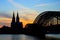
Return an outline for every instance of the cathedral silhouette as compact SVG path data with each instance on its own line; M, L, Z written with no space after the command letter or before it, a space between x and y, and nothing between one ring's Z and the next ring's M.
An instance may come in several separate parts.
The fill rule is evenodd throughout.
M15 19L15 15L13 11L12 23L11 21L11 27L5 26L5 25L1 28L0 29L0 34L14 34L18 33L18 34L22 33L23 29L23 25L22 22L19 22L19 15L17 11L17 15Z
M23 26L22 22L19 22L19 16L17 11L16 22L15 19L15 15L13 11L13 15L11 25L11 29L14 30L11 32L16 33L14 32L15 30L17 34L18 33L21 33Z

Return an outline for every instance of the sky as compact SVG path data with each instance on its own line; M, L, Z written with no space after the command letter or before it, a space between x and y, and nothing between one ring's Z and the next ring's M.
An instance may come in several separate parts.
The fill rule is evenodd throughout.
M0 27L4 26L2 25L10 26L11 20L12 20L13 10L15 14L16 17L17 11L19 13L20 21L23 22L23 26L24 26L29 23L33 23L33 22L37 16L38 15L43 12L46 11L60 11L60 0L0 0Z

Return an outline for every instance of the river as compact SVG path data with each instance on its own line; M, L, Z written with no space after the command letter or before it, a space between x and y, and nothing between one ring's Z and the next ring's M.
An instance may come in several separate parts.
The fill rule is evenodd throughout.
M33 36L25 35L26 34L14 35L4 34L0 34L0 40L40 40L40 39ZM47 34L46 36L50 37L59 38L60 38L60 34Z

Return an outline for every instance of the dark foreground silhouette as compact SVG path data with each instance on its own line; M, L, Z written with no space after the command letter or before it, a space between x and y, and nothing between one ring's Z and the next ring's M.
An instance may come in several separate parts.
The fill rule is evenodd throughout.
M32 24L28 24L25 26L25 28L23 28L23 25L22 22L19 22L19 16L17 12L17 16L15 21L15 16L13 11L13 17L12 17L11 27L8 27L8 26L3 26L2 28L0 28L0 34L26 34L26 35L32 35L32 36L36 36L36 37L43 38L44 39L45 38L45 34L60 34L60 24L58 24L58 20L60 20L59 17L60 17L60 12L56 12L56 11L48 11L48 12L43 12L42 14L37 16L37 18L35 20ZM49 25L46 26L47 22L50 21L50 20L52 17L56 17L57 18L57 24L53 25L50 22ZM49 15L48 17L47 15ZM49 14L48 13L49 13Z

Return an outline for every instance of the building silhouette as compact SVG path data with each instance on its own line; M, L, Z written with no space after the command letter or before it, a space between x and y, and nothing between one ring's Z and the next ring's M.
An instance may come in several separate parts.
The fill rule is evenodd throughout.
M5 25L1 28L0 29L0 34L17 34L15 33L21 34L23 29L23 25L22 22L19 22L19 15L17 11L17 15L15 19L15 15L13 11L12 23L11 21L11 27L5 26Z
M11 24L11 28L14 28L15 26L15 15L13 11L13 15Z
M22 31L23 26L22 22L19 22L19 16L17 11L17 15L15 20L15 15L13 11L13 15L11 25L11 29L13 30L12 33L21 33Z

